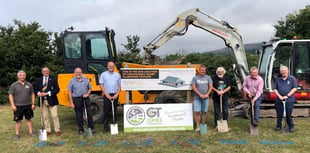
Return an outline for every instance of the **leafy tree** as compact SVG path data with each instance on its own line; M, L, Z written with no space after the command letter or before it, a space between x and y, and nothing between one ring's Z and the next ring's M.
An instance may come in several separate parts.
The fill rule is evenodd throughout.
M297 12L289 14L284 18L286 19L282 19L279 21L277 23L274 27L276 31L275 36L281 39L287 38L285 39L291 39L295 36L300 39L309 39L310 37L310 27L309 29L310 21L310 5L309 5L302 9Z
M122 63L123 62L127 62L141 64L142 62L142 57L140 55L140 49L138 48L139 44L140 37L136 35L132 36L131 35L127 36L127 44L120 44L125 47L125 51L120 51L122 52L118 53L118 58L116 62L117 67L120 68Z
M63 52L63 48L60 37L58 33L53 33L54 40L51 40L51 45L50 45L52 52L51 60L46 62L46 64L45 65L49 67L50 70L52 75L57 76L57 74L62 73L64 73L64 67Z
M0 73L1 78L0 83L1 92L7 92L8 86L16 80L16 75L18 70L24 70L27 74L27 80L33 83L35 78L41 75L41 67L47 66L51 68L52 72L55 70L60 70L59 65L63 63L59 61L60 56L57 56L58 50L56 46L57 40L51 40L52 32L48 32L43 30L40 25L36 22L26 24L18 20L14 20L14 25L10 25L6 27L0 25ZM3 96L1 99L6 99L7 102L7 97L3 98ZM3 100L0 103L3 103ZM1 90L4 89L5 91Z

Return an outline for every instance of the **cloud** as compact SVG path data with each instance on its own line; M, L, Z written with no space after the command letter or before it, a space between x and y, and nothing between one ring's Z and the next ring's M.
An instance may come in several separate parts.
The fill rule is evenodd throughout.
M49 31L60 32L70 26L74 26L78 30L102 30L106 27L114 29L116 33L116 41L118 50L125 50L121 45L126 43L126 36L131 35L136 35L140 36L140 47L146 45L155 37L182 12L197 7L204 11L227 21L232 25L238 28L239 32L242 36L245 43L267 41L271 38L274 33L273 25L279 20L288 14L303 8L310 3L308 0L298 0L298 4L295 0L246 0L233 0L201 1L197 0L193 1L183 0L91 0L54 0L50 1L32 0L6 1L2 0L0 7L0 25L5 26L12 24L12 19L18 19L24 22L38 21L42 26L42 28ZM169 42L154 52L159 55L181 51L194 51L201 52L225 47L222 40L200 29L191 27L189 31L185 36L172 38Z

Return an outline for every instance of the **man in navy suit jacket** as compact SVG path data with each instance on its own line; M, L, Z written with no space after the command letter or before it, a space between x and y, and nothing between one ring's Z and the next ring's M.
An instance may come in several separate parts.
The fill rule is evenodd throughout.
M44 67L43 66L42 71L43 76L37 78L35 82L34 89L35 94L39 97L39 106L40 104L40 96L42 100L42 106L43 120L45 128L47 132L47 136L51 134L51 128L49 119L49 115L50 115L53 121L54 125L54 129L56 136L60 136L61 134L59 120L57 110L58 101L57 96L56 96L59 91L59 87L58 85L57 78L49 75L50 72L48 67Z

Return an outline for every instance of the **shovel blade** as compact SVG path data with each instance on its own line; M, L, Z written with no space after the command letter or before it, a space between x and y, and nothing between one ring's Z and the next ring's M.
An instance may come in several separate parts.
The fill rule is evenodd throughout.
M258 127L256 126L250 125L250 134L253 135L258 135L259 134Z
M229 130L227 120L218 120L217 123L218 132L228 132Z
M40 129L39 132L38 136L39 134L39 140L42 141L47 141L47 133L45 129Z
M110 125L111 135L115 135L118 134L118 124L116 123L114 124L112 124Z
M85 134L86 137L93 137L93 134L91 128L89 128L83 131L86 131Z
M283 134L288 134L289 132L289 128L288 127L284 127L283 130Z
M203 135L207 134L207 124L200 124L200 134Z

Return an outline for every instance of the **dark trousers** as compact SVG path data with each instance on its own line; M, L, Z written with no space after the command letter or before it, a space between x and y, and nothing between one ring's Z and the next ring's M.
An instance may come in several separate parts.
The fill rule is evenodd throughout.
M88 128L94 129L93 119L92 118L92 114L90 106L90 99L88 98L77 97L73 97L73 101L75 106L75 110L76 118L79 130L80 131L84 131L83 126L83 114L85 111L84 103L85 103L87 114Z
M214 125L217 126L217 121L219 120L220 110L220 97L215 97L214 99L213 97L214 113ZM226 97L227 98L223 98L222 102L222 106L223 120L227 120L228 118L228 98Z
M293 111L294 106L294 102L287 102L285 103L286 107L286 120L287 124L291 130L291 128L294 128L294 125L293 120L291 115ZM282 121L284 109L283 110L283 105L282 101L276 100L275 104L277 117L277 127L282 127Z
M103 120L104 128L105 130L109 129L109 116L111 111L112 113L112 105L111 100L110 100L104 96L104 108L103 106L104 111ZM114 120L115 122L113 122L113 118L111 122L114 124L115 123L116 123L116 118L117 108L118 102L118 98L116 99L114 99L114 116L115 116ZM110 96L112 96L115 94L110 94Z

